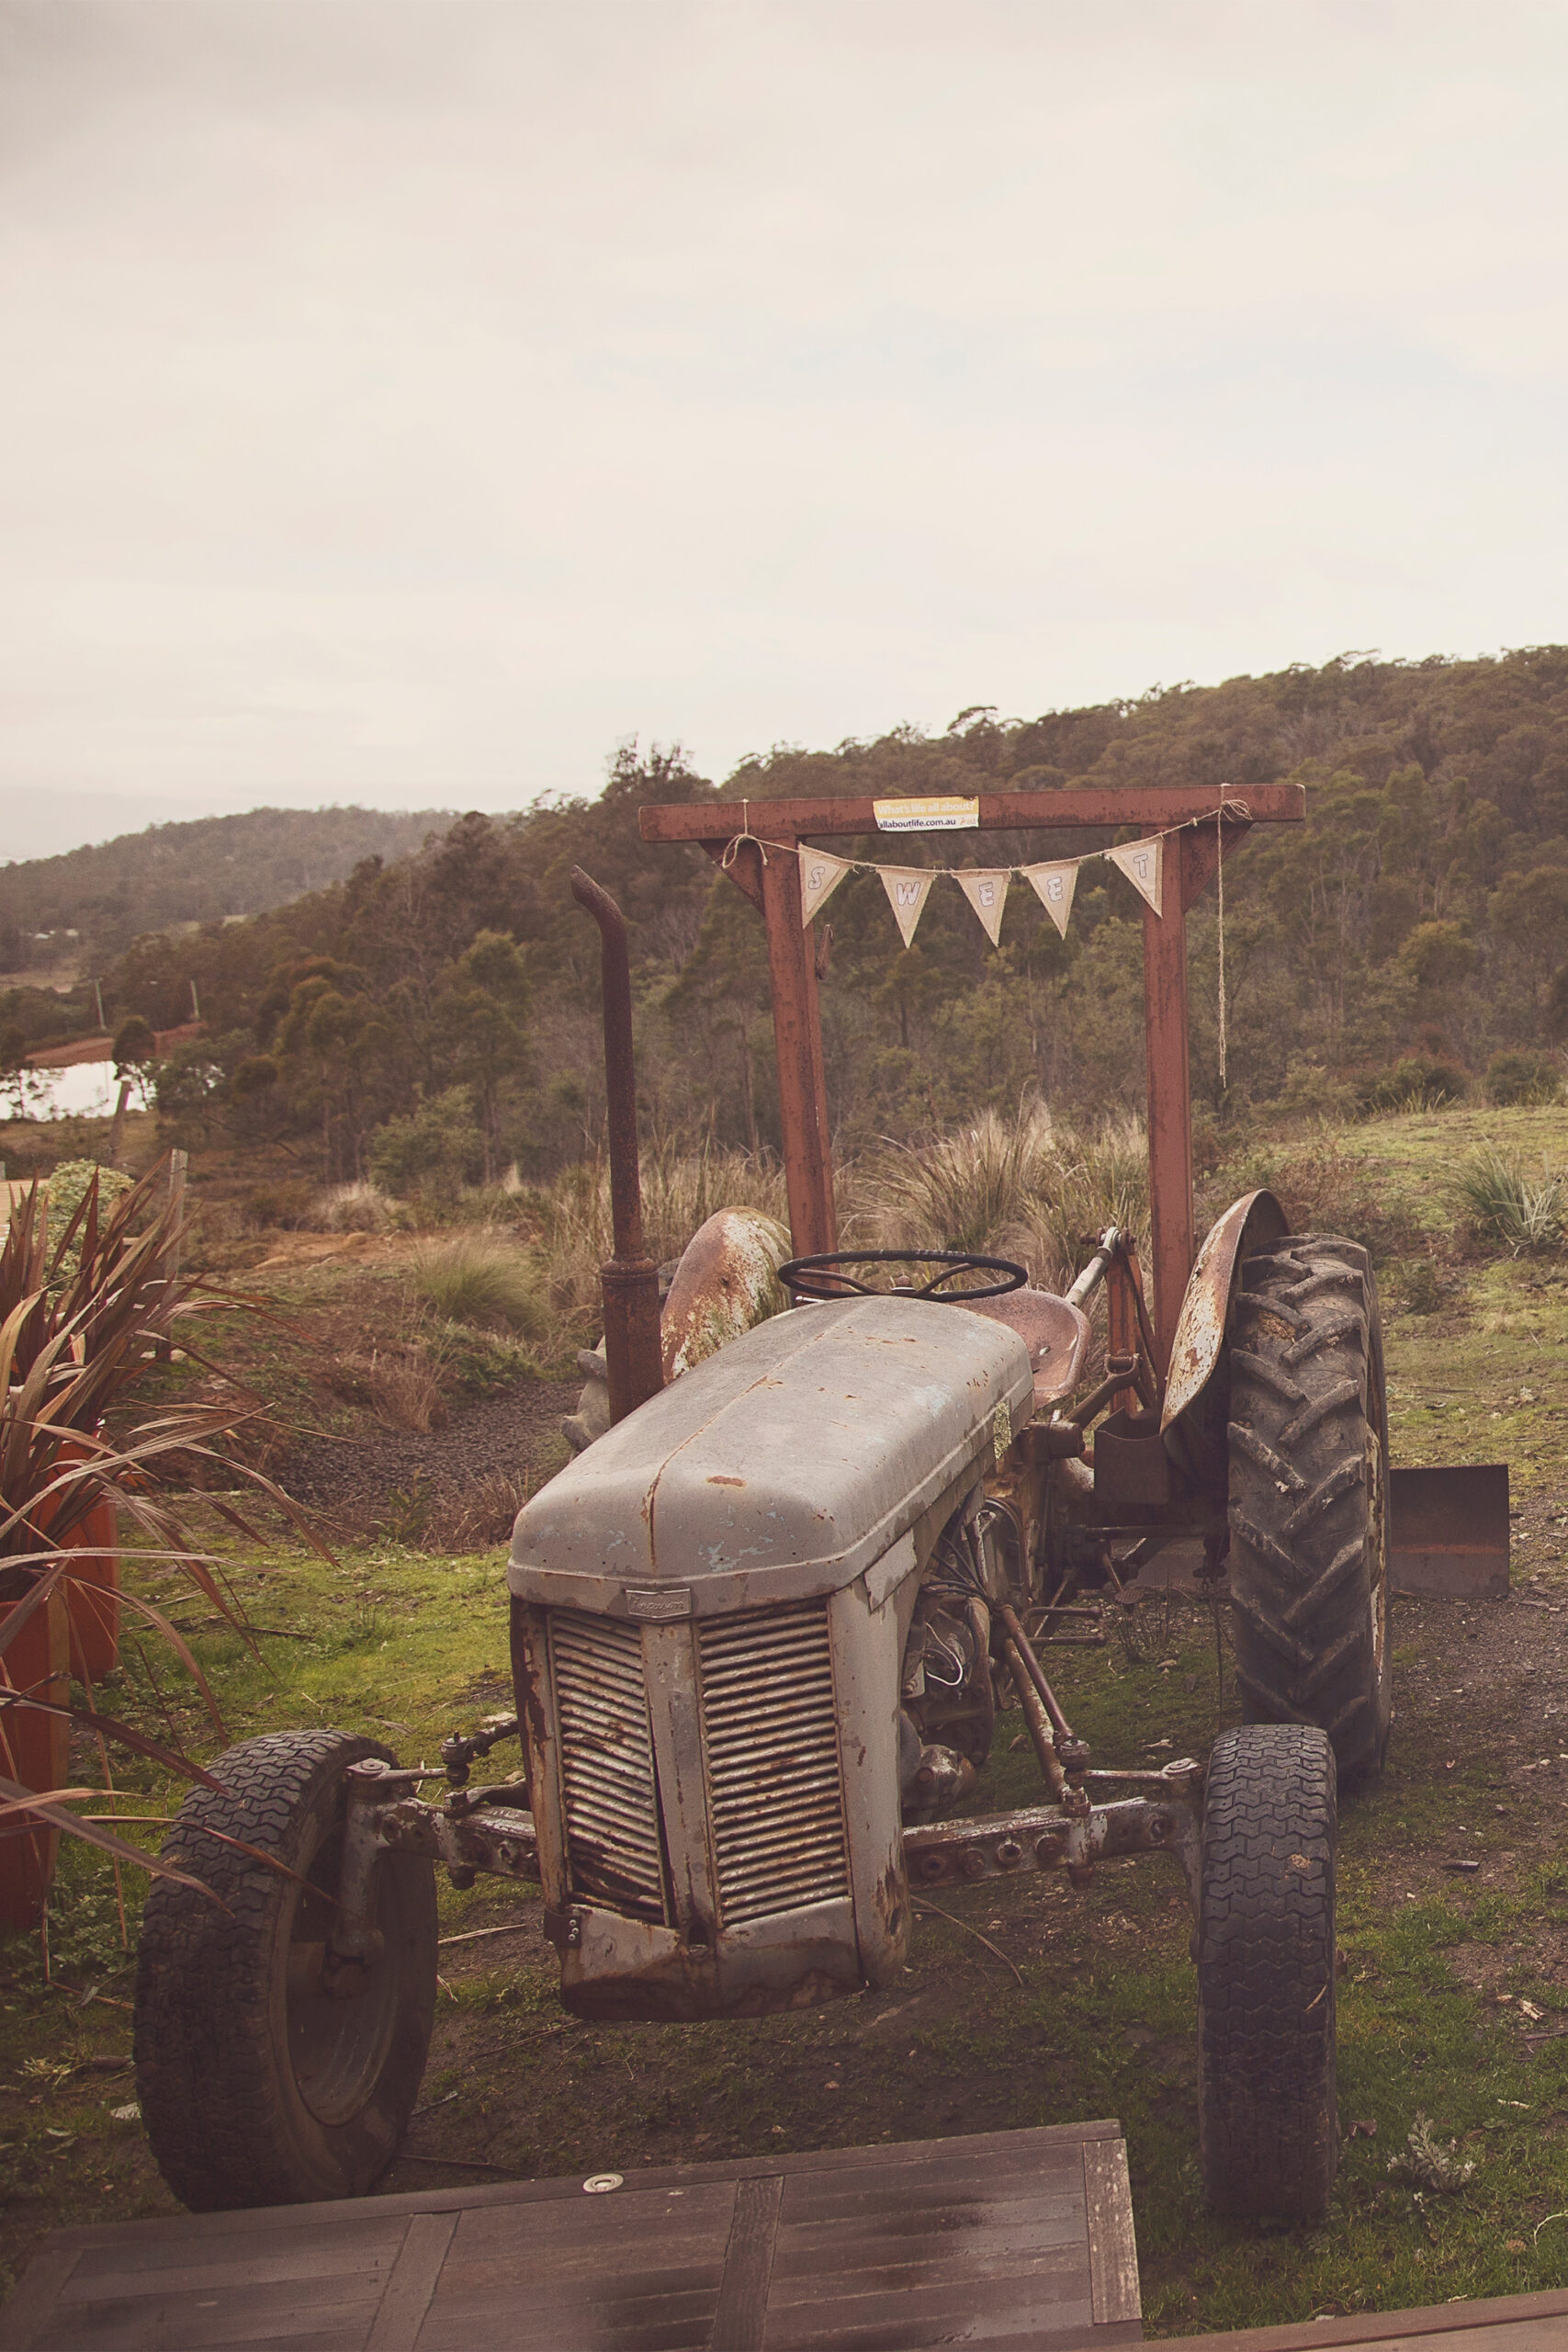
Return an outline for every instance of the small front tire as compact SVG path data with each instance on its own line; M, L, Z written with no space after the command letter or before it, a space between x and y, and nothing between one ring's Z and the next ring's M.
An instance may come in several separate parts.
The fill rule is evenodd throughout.
M1336 1982L1336 1769L1328 1737L1315 1726L1247 1725L1223 1733L1212 1751L1205 1787L1198 1939L1200 2144L1204 2189L1211 2204L1226 2215L1314 2221L1326 2208L1337 2165Z
M371 1882L380 1953L355 1990L338 1997L324 1988L321 1963L333 1915L349 1764L389 1753L375 1741L325 1729L268 1735L227 1751L210 1769L227 1793L198 1788L185 1802L163 1849L166 1860L207 1883L220 1902L168 1879L155 1879L143 1917L136 1989L135 2056L140 2103L155 2157L171 2188L194 2211L326 2199L366 2194L396 2154L418 2094L434 2022L437 1926L433 1865L416 1857L383 1854Z

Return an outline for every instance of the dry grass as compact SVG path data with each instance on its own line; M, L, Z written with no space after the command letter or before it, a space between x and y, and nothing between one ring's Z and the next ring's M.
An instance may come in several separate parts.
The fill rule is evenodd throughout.
M1034 1105L1010 1122L989 1112L971 1126L908 1145L889 1144L852 1173L846 1186L856 1237L883 1247L955 1249L1012 1257L1028 1265L1033 1280L1048 1287L1061 1288L1086 1256L1085 1242L1113 1222L1141 1236L1146 1231L1146 1145L1143 1123L1128 1114L1083 1134L1055 1127L1043 1106Z
M411 1278L418 1295L440 1317L452 1323L515 1332L528 1339L540 1339L545 1333L549 1315L540 1269L513 1236L479 1229L457 1232L420 1248L412 1261Z
M657 1264L678 1259L696 1231L719 1208L752 1208L788 1224L784 1171L777 1162L732 1150L685 1152L669 1148L644 1148L641 1177L645 1247ZM556 1310L575 1321L599 1313L599 1269L614 1252L608 1165L594 1160L569 1169L534 1204L543 1227L537 1252Z
M373 1182L362 1181L332 1187L321 1194L316 1204L318 1221L326 1230L337 1232L356 1231L379 1232L389 1229L393 1221L393 1204L389 1196Z
M423 1549L459 1554L487 1550L509 1543L516 1516L531 1491L526 1477L497 1470L478 1479L466 1488L459 1500L442 1507L421 1539Z

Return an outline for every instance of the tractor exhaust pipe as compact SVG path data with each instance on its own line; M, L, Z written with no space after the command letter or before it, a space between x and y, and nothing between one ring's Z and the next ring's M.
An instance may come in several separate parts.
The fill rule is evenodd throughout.
M657 1267L645 1251L642 1226L630 977L625 918L614 899L580 866L570 872L572 895L598 924L602 938L602 982L607 1102L607 1125L615 1256L601 1268L609 1413L613 1425L663 1387Z

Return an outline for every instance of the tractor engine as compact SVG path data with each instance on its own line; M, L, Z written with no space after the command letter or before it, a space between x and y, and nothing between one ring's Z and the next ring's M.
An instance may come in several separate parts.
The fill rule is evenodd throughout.
M795 1308L733 1341L621 1422L550 1482L518 1515L509 1562L513 1663L549 1936L558 1948L565 2006L592 2018L698 2018L802 2007L886 1982L903 1962L910 1919L900 1825L953 1803L989 1745L991 1699L980 1510L982 1483L1032 1410L1033 1379L1027 1345L1005 1325L934 1302L881 1295Z

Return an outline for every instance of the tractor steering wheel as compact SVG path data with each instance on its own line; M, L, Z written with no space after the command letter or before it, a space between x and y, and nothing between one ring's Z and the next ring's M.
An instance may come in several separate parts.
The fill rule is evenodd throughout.
M936 1267L937 1271L925 1283L888 1284L892 1294L962 1305L1005 1295L1028 1285L1028 1270L1011 1261L961 1251L871 1250L829 1253L795 1259L780 1266L777 1278L789 1288L792 1304L828 1301L849 1296L888 1295L873 1282L860 1279L846 1269L861 1266ZM1006 1278L959 1290L943 1287L972 1272L998 1274Z

